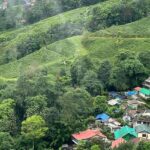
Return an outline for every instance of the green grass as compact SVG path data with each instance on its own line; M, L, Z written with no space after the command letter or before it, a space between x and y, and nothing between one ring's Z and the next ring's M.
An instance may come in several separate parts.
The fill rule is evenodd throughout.
M18 77L21 72L27 72L31 73L35 70L39 68L43 68L44 67L48 69L49 74L51 74L55 75L59 72L60 68L64 67L64 61L66 61L68 63L72 62L74 58L75 58L81 55L85 55L86 54L86 50L84 48L81 43L82 36L76 36L74 37L59 41L49 45L46 49L46 47L44 47L40 50L25 57L19 60L0 66L0 76L7 78L14 78Z
M97 58L101 60L106 59L113 59L116 54L120 51L127 50L138 52L145 50L149 50L150 44L150 39L148 38L141 38L143 39L135 38L100 38L102 37L96 38L92 37L90 38L89 38L84 41L85 43L85 47L87 50L89 55L93 58Z

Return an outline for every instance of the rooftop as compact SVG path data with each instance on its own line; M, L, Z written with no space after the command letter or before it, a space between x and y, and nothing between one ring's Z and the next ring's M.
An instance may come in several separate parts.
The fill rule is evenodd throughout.
M140 94L141 93L145 95L150 96L150 90L145 88L143 88L140 90Z
M105 138L107 137L103 134L97 129L96 130L88 129L88 130L80 132L80 133L73 134L72 137L78 140L84 140L89 139L93 137L98 136L104 138Z
M101 114L98 114L96 117L97 120L106 121L111 117L104 113Z
M136 91L140 91L141 87L135 87L134 90Z
M136 137L137 137L137 134L134 128L131 128L127 126L125 126L120 129L114 132L115 136L115 140L116 139L123 137L128 134L130 134Z
M116 148L121 144L127 142L122 138L120 138L112 142L111 148L114 149L112 148Z
M149 126L142 124L135 127L137 133L144 132L150 133L150 126Z

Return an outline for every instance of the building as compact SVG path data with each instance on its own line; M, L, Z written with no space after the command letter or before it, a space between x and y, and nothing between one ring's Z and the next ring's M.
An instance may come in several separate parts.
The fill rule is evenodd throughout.
M111 129L112 134L113 133L115 133L113 132L121 128L121 123L116 120L117 119L110 118L103 124L107 126Z
M96 116L96 120L98 120L102 122L105 122L111 117L104 113L101 114L99 114Z
M137 109L139 107L137 106L144 105L145 105L145 103L137 100L128 100L127 103L128 103L128 107L132 109Z
M113 106L119 104L118 99L111 99L113 100L109 100L108 103L109 105Z
M146 116L140 115L141 116L136 116L133 120L133 127L135 127L139 125L143 125L142 124L150 126L150 116Z
M90 140L94 138L107 139L107 138L104 134L99 131L101 130L95 129L86 129L88 130L84 131L78 133L72 134L72 141L76 144L78 144L79 141L84 140Z
M136 91L129 91L124 93L126 94L124 95L128 96L132 96L138 94L138 92Z
M122 138L120 138L112 142L111 148L113 149L116 148L121 144L126 143L126 141Z
M145 80L143 84L145 87L150 89L150 76L149 78Z
M114 132L115 138L116 139L122 138L127 141L128 141L134 138L137 138L137 134L134 128L131 128L127 126L125 126L120 129Z
M134 90L138 92L140 91L141 87L135 87Z
M142 98L146 99L150 98L150 89L142 88L141 87L139 94Z
M138 138L149 140L150 140L150 126L143 124L136 126L135 129L138 134Z

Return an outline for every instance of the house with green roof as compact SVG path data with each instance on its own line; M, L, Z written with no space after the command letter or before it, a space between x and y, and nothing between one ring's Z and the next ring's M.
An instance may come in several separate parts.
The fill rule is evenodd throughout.
M139 94L142 98L146 98L144 99L150 98L150 89L145 88L141 88Z
M131 128L127 126L125 126L120 129L115 131L114 133L115 139L123 138L124 139L127 141L131 140L131 139L139 137L138 136L138 135L135 130L134 128Z
M150 126L143 124L136 126L135 129L138 134L138 138L143 139L145 139L150 140Z

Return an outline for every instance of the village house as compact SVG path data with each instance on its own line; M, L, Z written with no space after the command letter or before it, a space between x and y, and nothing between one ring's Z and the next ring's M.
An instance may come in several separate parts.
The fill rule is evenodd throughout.
M134 128L131 128L127 126L122 127L121 129L117 130L114 132L115 138L116 139L122 138L127 141L128 141L134 138L137 138L137 134Z
M96 120L98 120L102 122L105 122L111 117L109 116L105 113L101 113L103 114L99 114L96 116Z
M133 127L137 127L136 126L144 124L150 126L150 116L145 116L141 115L136 117L133 119Z
M78 133L72 134L72 141L76 144L78 144L79 141L84 140L90 140L94 138L99 138L104 140L108 139L107 138L104 134L99 131L101 130L95 129L86 129L88 130L84 131Z
M129 92L125 92L126 97L127 96L131 96L136 95L139 93L136 91L127 91Z
M145 88L141 88L139 94L139 96L145 99L146 99L150 98L150 89Z
M123 138L119 138L119 139L113 141L111 147L112 149L116 148L121 144L126 143L126 142Z
M149 140L150 140L150 126L143 124L136 126L135 129L138 134L138 138Z
M111 131L112 133L117 130L121 128L121 123L116 120L117 119L110 118L103 124L107 126L111 129Z
M137 100L128 100L127 103L128 103L128 107L132 109L137 109L139 107L137 106L145 105L145 103Z
M135 118L137 116L138 112L137 110L128 110L127 112L128 116L132 119L131 120Z
M150 89L150 76L149 78L145 80L143 84L146 88Z
M118 99L111 99L113 100L109 100L108 103L109 105L114 106L120 104Z
M135 87L134 90L138 92L140 91L141 87Z

